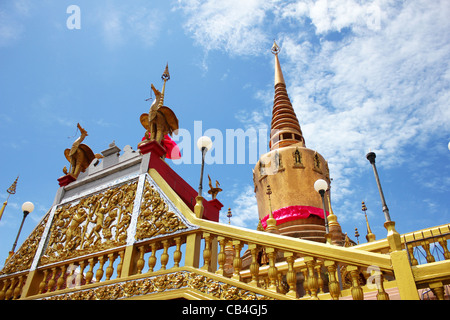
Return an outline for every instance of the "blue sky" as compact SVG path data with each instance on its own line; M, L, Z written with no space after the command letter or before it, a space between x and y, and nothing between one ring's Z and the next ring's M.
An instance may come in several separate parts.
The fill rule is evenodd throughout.
M377 165L390 214L399 232L403 233L450 222L450 154L448 146L450 139L450 34L450 7L447 1L330 0L308 1L209 0L203 1L55 1L4 1L0 3L0 177L0 202L7 198L6 190L20 174L16 195L11 196L0 225L0 266L12 247L22 216L21 203L32 200L36 207L25 223L18 246L51 207L66 160L63 153L76 140L76 123L80 123L90 134L84 141L98 154L113 141L121 148L130 144L135 150L144 133L138 117L149 109L150 83L162 88L161 75L168 61L171 77L167 84L165 102L177 114L181 128L190 133L192 140L191 161L170 165L196 189L201 165L194 163L195 144L194 129L200 120L203 132L222 132L224 137L226 130L263 130L269 128L273 98L273 55L269 52L275 38L281 47L280 60L291 100L300 122L307 147L318 151L328 160L332 179L332 206L344 231L354 240L354 227L359 228L360 242L365 242L365 223L360 201L365 200L371 226L378 239L385 237L384 219L372 169L364 154L371 150L377 153ZM233 213L232 224L256 229L257 213L252 180L253 163L238 164L220 163L218 154L212 154L205 170L224 190L218 197L224 205L221 220L226 223L226 208L231 207ZM66 27L72 12L66 13L70 4L80 7L80 30Z

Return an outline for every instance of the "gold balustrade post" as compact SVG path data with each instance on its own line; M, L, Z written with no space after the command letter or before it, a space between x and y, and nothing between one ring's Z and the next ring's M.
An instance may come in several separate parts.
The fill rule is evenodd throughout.
M446 260L450 259L450 252L447 246L447 240L443 236L438 238L438 243L440 244L444 251L444 257Z
M159 270L166 270L166 266L169 260L168 249L170 245L170 244L169 240L163 240L161 242L163 246L163 253L162 253L160 258L161 260L161 269Z
M24 285L22 289L21 298L23 298L27 297L36 293L40 290L40 286L41 280L40 275L43 273L36 271L38 270L34 270L29 272L25 280L25 281ZM45 287L45 282L44 285Z
M120 258L120 261L117 267L117 278L121 278L122 276L123 263L124 263L125 250L123 250L118 253Z
M352 280L352 289L351 287L352 296L353 300L364 300L364 295L363 290L359 284L359 268L356 266L347 266L347 272L349 272Z
M156 242L153 242L151 245L151 256L149 257L148 264L149 269L148 272L153 272L157 261L156 254L157 249L156 244Z
M433 282L429 284L429 287L437 298L439 300L445 300L445 293L443 285L444 284L440 281L436 281L438 282Z
M110 280L111 277L114 271L113 265L116 258L116 254L114 253L110 253L109 255L108 253L109 264L107 268L106 269L106 280Z
M139 255L139 251L134 245L130 245L125 248L125 251L123 255L123 262L121 261L122 266L121 267L121 277L125 278L132 275L136 273L136 266Z
M308 278L307 276L308 289L310 292L311 297L309 298L312 300L319 300L317 296L318 286L318 281L314 271L315 264L316 262L314 257L304 257L305 265L306 263L308 274L307 272Z
M61 273L59 277L58 277L56 290L60 290L65 281L64 280L64 276L66 272L67 268L66 264L60 267Z
M268 255L269 263L268 276L270 281L270 285L268 289L272 291L277 292L277 285L278 271L276 267L275 268L276 256L276 250L277 249L268 247L267 249L266 247L266 254Z
M328 273L329 283L328 281L329 292L333 300L339 300L340 292L340 286L336 276L336 272L337 268L335 261L326 260L325 262L324 260L324 265L327 269Z
M241 281L241 278L240 271L242 267L242 260L240 254L241 248L242 250L242 245L241 241L237 240L233 240L232 242L234 247L235 253L234 259L233 260L233 264L234 272L232 278L236 280Z
M301 270L301 271L303 275L304 280L303 281L303 288L305 292L304 296L309 298L310 294L308 283L308 270L306 269Z
M204 270L210 271L211 251L211 234L206 232L204 232L203 235L203 237L205 241L205 247L203 251L203 256L204 264L201 269Z
M225 248L227 240L226 238L222 236L218 236L217 239L220 245L220 251L218 255L218 259L219 269L215 273L223 276L224 274L224 267L226 259Z
M296 285L297 280L296 273L294 269L294 262L295 260L294 253L290 252L284 252L284 257L285 257L288 264L288 270L286 276L286 280L289 286L289 291L287 295L292 297L297 298Z
M390 300L389 294L387 294L384 288L384 284L383 283L384 279L383 274L380 270L372 270L372 276L376 277L375 278L375 283L378 291L377 296L377 300Z
M174 239L176 244L176 249L174 252L174 267L179 267L179 263L180 263L182 257L181 246L181 237L178 237Z
M197 268L199 267L199 262L201 243L201 234L195 233L187 235L186 240L186 250L185 265Z
M252 261L250 265L250 271L252 278L251 282L249 283L250 285L258 287L259 286L258 282L259 272L259 265L257 261L258 247L256 244L250 244L249 243L248 248L250 250L252 258Z
M391 262L400 296L402 300L419 300L419 297L413 273L412 272L407 253L406 251L395 251L390 253Z
M98 258L98 259L100 263L98 268L96 272L96 281L99 282L100 282L103 276L104 272L103 268L106 261L105 257L103 255Z
M94 258L90 258L89 260L88 258L89 265L89 269L87 273L86 274L86 284L90 284L93 278L93 270L96 263L96 259Z

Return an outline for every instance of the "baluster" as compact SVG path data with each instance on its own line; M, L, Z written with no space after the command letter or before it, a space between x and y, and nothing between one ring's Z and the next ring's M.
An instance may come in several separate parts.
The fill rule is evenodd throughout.
M286 276L286 280L289 286L289 291L287 295L292 297L297 298L296 285L297 280L296 273L294 269L294 263L295 259L294 257L294 253L290 252L286 252L285 251L284 256L286 259L288 266L288 270Z
M100 282L102 278L104 273L103 268L106 261L105 257L103 256L101 256L98 258L100 263L99 267L96 272L96 281L99 282Z
M116 258L116 254L114 253L110 253L109 255L108 253L109 263L109 264L107 268L106 269L106 280L110 280L111 277L114 271L113 265ZM145 264L145 261L144 262Z
M141 274L145 264L144 256L145 252L145 245L141 245L143 246L138 247L139 253L139 257L136 264L137 272L137 274Z
M269 276L270 285L268 289L275 292L277 291L277 279L278 271L276 267L275 266L276 254L276 250L273 248L266 248L266 252L268 256L269 261L268 278Z
M168 262L169 259L168 250L170 244L168 240L165 240L161 241L163 245L163 252L161 255L161 269L159 270L166 270L166 266Z
M176 243L176 249L174 252L174 267L179 267L179 263L180 263L182 257L181 246L181 237L178 237L174 239Z
M385 291L383 281L383 275L381 271L379 270L372 270L372 274L375 278L375 283L377 287L378 292L377 295L377 300L390 300L389 296Z
M203 236L205 240L205 247L203 251L203 255L204 263L203 267L201 269L205 270L209 270L210 269L211 253L211 237L210 233L203 232Z
M153 272L154 267L156 264L157 259L156 256L156 243L152 243L151 246L151 252L152 252L150 257L149 258L148 262L149 270L148 272Z
M67 267L68 266L64 265L61 268L61 273L59 277L58 277L56 290L60 290L61 288L64 283L64 278Z
M443 248L444 252L444 257L446 260L450 259L450 254L449 250L447 246L447 240L443 236L439 238L438 237L438 241L442 248Z
M324 280L322 279L321 266L322 265L316 265L315 267L317 276L318 278L318 294L322 294L324 293L323 289L324 285Z
M49 292L53 291L53 287L55 286L56 282L55 278L56 274L56 267L51 269L52 271L51 279L50 279L48 283L48 287L47 292Z
M307 267L308 273L308 288L310 292L311 296L310 300L318 300L317 294L318 286L318 281L314 271L315 263L315 259L312 257L304 257L304 260Z
M218 255L218 261L219 267L215 274L224 275L224 266L226 259L225 249L226 243L227 242L225 237L219 236L218 236L217 240L218 239L220 246L220 251Z
M364 296L363 291L359 283L359 270L357 266L347 266L347 271L351 273L350 274L352 282L351 295L352 293L353 300L364 300Z
M308 283L308 278L307 269L305 269L301 270L302 273L304 278L303 282L303 286L305 293L304 297L305 296L306 297L310 296L310 293Z
M117 278L120 278L121 276L121 274L123 266L123 259L125 251L124 250L119 252L120 260L120 261L117 267Z
M44 273L43 278L39 285L39 289L38 293L41 294L42 294L44 289L45 289L47 277L48 275L48 269L47 269L42 273Z
M13 290L17 282L17 279L13 278L12 277L10 284L10 285L7 291L6 290L5 298L6 300L10 300L12 298L13 294Z
M234 273L232 277L233 279L241 281L241 278L240 271L242 267L242 260L240 254L240 250L241 252L242 245L241 241L237 240L233 240L232 242L234 246L235 252L235 256L233 260L233 263Z
M443 285L443 283L439 281L438 282L430 283L429 286L432 291L439 301L440 300L445 300L445 293Z
M0 300L4 300L5 298L7 288L8 280L6 279L2 281L3 285L1 290L0 293Z
M409 255L410 257L411 265L414 266L418 265L418 262L414 255L414 247L412 243L411 243L407 246L408 248Z
M86 274L86 284L90 284L92 282L93 276L93 270L96 263L96 259L94 258L90 258L88 261L90 266L89 270Z
M86 261L82 261L79 263L80 269L80 270L76 277L75 284L76 287L81 286L82 284L83 279L84 275L84 270L86 266Z
M325 262L324 260L324 265L327 269L328 273L329 281L328 285L330 294L333 300L339 300L340 292L340 286L338 280L337 282L336 272L337 268L335 262L333 261L326 260Z
M250 250L252 258L252 261L250 265L250 271L252 278L251 282L249 283L250 285L258 287L259 267L258 261L257 260L258 248L256 244L250 244L249 243L248 248Z
M20 297L21 293L24 283L24 277L22 274L20 277L19 275L18 283L15 288L14 291L13 295L13 299L16 300Z
M426 253L426 259L428 263L436 262L435 261L435 259L433 255L431 254L430 249L430 244L428 240L424 240L420 242L422 243L421 244L424 249Z

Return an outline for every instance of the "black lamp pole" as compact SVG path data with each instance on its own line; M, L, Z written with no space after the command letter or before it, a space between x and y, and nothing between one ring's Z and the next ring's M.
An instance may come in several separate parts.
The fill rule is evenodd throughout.
M382 189L379 178L375 163L376 154L373 152L369 152L366 156L366 157L372 165L376 181L380 195L382 204L382 208L385 216L385 220L387 221L391 221L390 215L389 214L389 210L386 204L386 203Z

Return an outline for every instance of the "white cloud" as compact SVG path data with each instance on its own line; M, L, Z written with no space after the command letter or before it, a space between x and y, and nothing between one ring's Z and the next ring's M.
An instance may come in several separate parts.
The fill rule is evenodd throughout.
M236 226L252 228L256 229L258 222L258 212L256 199L254 191L253 186L247 185L243 187L239 185L239 193L233 203L233 206L231 207L232 213L231 224ZM221 218L221 223L228 223L228 219L225 214Z
M101 32L103 39L107 45L113 48L123 45L128 41L137 41L145 46L150 46L154 44L158 38L163 17L157 9L149 9L139 5L122 5L118 3L114 3L107 6L102 6L98 11L98 20L100 24Z
M283 26L277 36L282 48L280 58L290 97L302 127L307 147L317 150L328 160L332 177L334 200L341 201L353 192L350 180L369 164L364 156L370 149L383 159L382 166L391 166L401 164L407 147L411 145L422 147L436 134L449 131L450 125L450 76L450 18L450 8L447 1L432 1L420 0L409 2L378 0L363 2L352 0L341 0L248 2L222 1L179 1L187 16L187 27L195 41L207 50L226 50L230 55L267 54L267 40L274 38L272 25ZM263 122L270 123L270 116L260 108L239 118L246 127L260 127ZM268 94L273 95L273 88Z
M208 50L222 49L233 55L252 54L261 50L261 44L267 40L267 36L262 29L264 21L266 17L266 10L271 7L271 2L264 0L245 0L247 1L233 0L226 1L218 0L204 1L188 0L184 1L180 0L178 8L183 10L188 17L188 19L185 25L187 32L191 33L197 43Z

